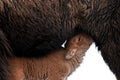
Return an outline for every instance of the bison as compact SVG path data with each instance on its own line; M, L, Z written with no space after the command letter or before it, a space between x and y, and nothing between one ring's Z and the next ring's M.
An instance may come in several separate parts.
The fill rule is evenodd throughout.
M120 63L119 65L120 57L120 28L119 30L120 22L120 0L0 0L0 72L0 79L5 80L6 73L10 73L6 70L7 68L8 62L7 58L10 57L14 56L19 57L25 57L29 58L32 57L36 58L37 57L39 58L48 55L50 52L61 48L61 45L64 41L69 39L75 35L81 32L86 34L90 36L96 44L96 45L101 52L103 57L105 61L109 66L112 71L116 76L118 80L120 80Z
M8 80L66 80L68 76L69 75L77 68L82 61L83 57L90 46L92 42L92 39L88 36L84 34L79 34L67 41L65 48L63 48L53 51L51 54L41 58L20 58L16 57L8 58L8 62L9 64L8 69L10 73L9 74Z

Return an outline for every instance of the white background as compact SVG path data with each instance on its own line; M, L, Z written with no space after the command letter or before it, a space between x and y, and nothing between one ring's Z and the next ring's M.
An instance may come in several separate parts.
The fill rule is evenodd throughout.
M101 58L101 54L102 53L98 52L97 48L94 43L92 45L86 53L86 54L82 63L72 74L72 75L69 76L67 80L116 80L115 76L114 75L110 70L109 68L105 63L102 57Z

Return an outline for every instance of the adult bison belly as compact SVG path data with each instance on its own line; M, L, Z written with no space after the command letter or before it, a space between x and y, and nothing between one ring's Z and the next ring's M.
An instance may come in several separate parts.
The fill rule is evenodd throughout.
M67 39L73 35L74 29L76 25L77 21L73 20L73 18L70 18L70 14L67 8L68 6L67 7L68 2L63 0L62 2L55 0L52 1L48 0L41 1L43 0L34 0L28 1L30 0L25 1L15 0L9 1L11 0L2 0L4 1L0 1L0 23L0 27L8 39L11 46L13 50L13 53L17 56L33 56L44 55L44 53L46 53L52 51L52 50L60 48L62 43ZM40 54L41 52L42 54Z

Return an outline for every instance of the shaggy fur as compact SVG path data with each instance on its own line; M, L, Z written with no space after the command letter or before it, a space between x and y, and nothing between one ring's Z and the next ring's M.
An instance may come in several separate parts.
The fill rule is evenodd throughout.
M112 71L114 72L118 79L120 76L120 63L119 65L120 57L120 31L119 26L120 28L120 0L0 0L0 29L2 32L0 35L5 34L2 36L0 36L0 40L2 40L0 43L0 51L1 49L0 58L0 66L1 64L0 69L1 69L7 65L6 60L4 60L3 55L7 56L9 51L5 51L10 48L6 49L3 38L5 38L8 40L7 43L11 47L13 56L19 56L34 57L38 56L39 57L44 55L51 51L55 50L60 48L62 43L67 39L71 37L75 34L81 32L85 33L91 36L91 37L95 42L101 52L104 59L109 66ZM0 71L0 77L1 79L4 72L4 71Z
M60 49L53 52L49 55L45 57L36 59L37 58L9 58L9 69L10 71L9 80L66 80L68 75L70 75L79 65L82 61L83 57L85 53L88 49L90 46L92 42L91 38L86 35L82 34L78 34L80 35L77 35L67 42L65 48ZM70 55L73 54L75 55Z

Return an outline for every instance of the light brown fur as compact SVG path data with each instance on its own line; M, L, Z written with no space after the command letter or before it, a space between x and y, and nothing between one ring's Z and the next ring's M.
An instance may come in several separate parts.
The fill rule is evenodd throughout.
M66 80L68 75L70 75L79 65L82 61L82 59L85 53L89 47L92 42L92 41L88 36L83 34L79 34L68 41L67 42L65 46L65 48L58 50L55 51L51 54L45 57L39 58L35 59L37 58L10 58L10 62L9 69L11 73L9 76L10 78L8 79L13 80Z

